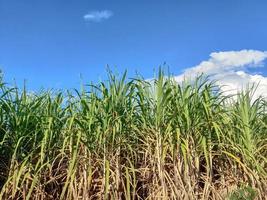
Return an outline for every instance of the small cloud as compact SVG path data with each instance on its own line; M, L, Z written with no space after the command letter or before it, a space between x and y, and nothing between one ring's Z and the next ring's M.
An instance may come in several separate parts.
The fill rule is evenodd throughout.
M183 74L176 76L175 78L177 82L181 82L185 79L193 79L202 73L209 76L211 79L216 80L218 85L223 86L222 88L226 94L235 94L246 88L246 86L254 84L259 86L258 87L254 95L254 97L262 96L267 97L267 77L260 74L252 74L248 72L249 67L259 68L263 66L263 61L267 59L267 51L247 50L242 50L240 51L235 51L215 52L211 53L209 59L201 62L199 65L192 67L186 69Z
M100 22L104 20L106 20L113 16L113 12L109 10L104 10L100 11L92 11L85 15L83 16L85 17L83 17L85 21L92 22Z

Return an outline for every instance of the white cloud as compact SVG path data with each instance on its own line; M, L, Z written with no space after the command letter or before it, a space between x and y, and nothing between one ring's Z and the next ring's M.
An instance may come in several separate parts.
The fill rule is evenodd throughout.
M104 10L100 11L92 11L85 15L83 16L85 17L83 17L85 21L94 22L100 22L104 20L106 20L113 16L113 12L109 10Z
M202 73L211 77L209 78L216 80L219 86L223 86L222 88L226 94L235 94L243 89L254 84L259 86L258 87L254 95L255 98L261 95L262 96L267 97L267 77L260 74L251 74L247 72L249 67L258 68L263 67L263 62L267 57L267 51L247 50L240 50L242 51L237 51L215 52L210 54L210 58L206 61L201 62L199 65L186 69L183 74L175 77L175 78L179 83L185 79L193 79Z

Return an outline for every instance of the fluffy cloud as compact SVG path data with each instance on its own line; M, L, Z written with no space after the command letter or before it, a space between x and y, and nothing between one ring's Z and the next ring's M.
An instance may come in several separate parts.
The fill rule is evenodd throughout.
M94 22L100 22L104 20L106 20L113 16L113 12L109 10L103 10L101 11L92 11L85 15L84 14L84 19L85 21Z
M210 76L210 78L216 80L218 85L223 87L222 88L226 94L235 94L240 91L244 89L253 85L258 85L257 89L254 95L254 97L262 96L267 97L267 77L260 74L249 74L249 68L258 68L263 67L263 62L267 57L267 51L247 50L240 50L242 51L237 51L215 52L210 54L210 58L206 61L201 62L199 65L186 69L183 74L180 75L174 78L179 82L183 81L185 79L193 79L197 76L203 73Z

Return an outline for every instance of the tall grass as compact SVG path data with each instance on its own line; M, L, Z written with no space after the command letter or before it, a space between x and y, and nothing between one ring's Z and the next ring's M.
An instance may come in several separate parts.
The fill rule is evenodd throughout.
M222 93L216 84L201 76L192 83L177 84L173 78L166 76L160 69L158 75L154 80L147 81L141 78L127 79L125 72L120 78L109 72L108 81L86 86L81 91L65 92L47 91L33 94L15 87L6 86L1 78L0 86L0 199L142 199L220 199L233 198L232 194L245 186L250 188L259 200L267 197L267 102L261 98L252 101L251 91L245 91L237 95L236 101Z

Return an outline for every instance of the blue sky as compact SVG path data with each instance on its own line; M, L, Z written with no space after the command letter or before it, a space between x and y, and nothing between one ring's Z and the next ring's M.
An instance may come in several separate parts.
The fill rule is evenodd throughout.
M178 75L188 68L196 66L202 62L209 59L212 52L240 51L244 49L251 49L263 52L267 49L267 1L226 0L222 1L193 1L189 0L179 1L137 0L133 1L117 0L107 1L95 0L0 0L0 67L3 71L7 81L11 82L14 77L20 85L26 78L29 88L36 90L41 87L66 88L79 87L81 73L85 82L102 80L106 79L106 68L108 64L111 68L120 72L127 69L130 77L134 76L137 71L146 78L153 77L154 69L166 62L173 74ZM251 68L241 69L254 75L258 71L264 77L267 71L264 66L259 69Z

